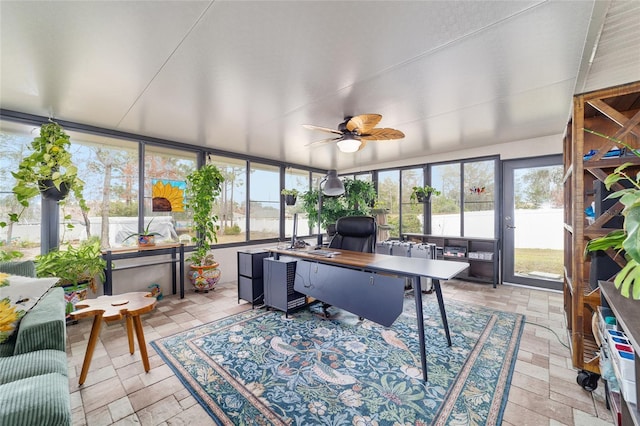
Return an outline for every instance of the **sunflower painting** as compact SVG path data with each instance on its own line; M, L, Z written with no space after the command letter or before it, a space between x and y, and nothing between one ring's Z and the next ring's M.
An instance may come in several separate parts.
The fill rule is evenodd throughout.
M157 212L184 212L184 206L186 182L182 181L177 181L156 179L152 179L152 211Z

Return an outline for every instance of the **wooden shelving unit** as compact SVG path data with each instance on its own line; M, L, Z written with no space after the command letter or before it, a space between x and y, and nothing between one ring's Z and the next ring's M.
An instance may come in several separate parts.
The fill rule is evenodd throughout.
M433 235L410 233L402 233L401 240L435 244L437 248L437 258L441 259L468 262L470 267L457 276L459 278L474 281L487 283L491 283L494 288L500 283L499 252L499 240L497 239L470 237L450 237Z
M640 158L624 149L619 155L612 155L614 149L623 148L612 141L585 131L589 129L622 141L634 148L640 147L640 82L629 84L574 96L572 116L567 128L564 140L564 181L565 213L564 236L565 247L564 306L571 346L573 366L582 371L577 380L588 378L580 384L587 389L596 387L599 374L599 349L595 341L592 328L592 316L601 302L600 292L594 275L598 273L597 265L592 265L591 257L584 254L585 245L589 240L606 234L616 227L611 225L620 219L621 204L615 201L604 207L599 217L590 222L584 211L594 203L601 203L603 195L597 189L602 187L601 182L618 166L628 162L640 165ZM609 259L620 267L624 266L624 258L612 251L605 254ZM623 188L619 185L612 190L618 190ZM611 277L598 277L605 280Z

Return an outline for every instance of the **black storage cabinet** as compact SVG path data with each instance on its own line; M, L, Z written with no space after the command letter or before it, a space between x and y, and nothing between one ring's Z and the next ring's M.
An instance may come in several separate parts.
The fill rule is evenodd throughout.
M238 275L237 281L238 285L238 302L242 299L252 304L252 307L263 304L264 298L263 267L263 259L269 257L269 251L262 249L256 249L252 250L237 251Z

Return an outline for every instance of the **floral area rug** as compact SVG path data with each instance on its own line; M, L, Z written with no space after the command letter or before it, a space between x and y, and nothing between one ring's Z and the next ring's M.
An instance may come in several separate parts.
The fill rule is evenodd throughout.
M255 309L154 341L152 345L209 414L218 424L266 425L499 425L506 402L524 320L522 315L494 311L483 307L450 302L446 304L453 346L447 346L435 295L423 295L428 373L428 382L422 381L414 300L407 294L403 313L389 329L332 307L332 319L325 319L318 305L285 316L281 311Z

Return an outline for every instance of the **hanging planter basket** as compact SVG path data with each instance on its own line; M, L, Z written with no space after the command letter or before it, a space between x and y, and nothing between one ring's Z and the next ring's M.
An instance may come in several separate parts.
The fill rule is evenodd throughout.
M297 198L295 195L285 195L285 204L291 206L296 204Z
M431 196L431 192L424 194L416 194L417 201L420 203L426 203L430 202Z
M66 198L70 190L70 187L67 182L62 182L59 189L55 186L52 180L43 180L38 182L39 188L41 193L44 198L49 199L56 201L60 201Z

